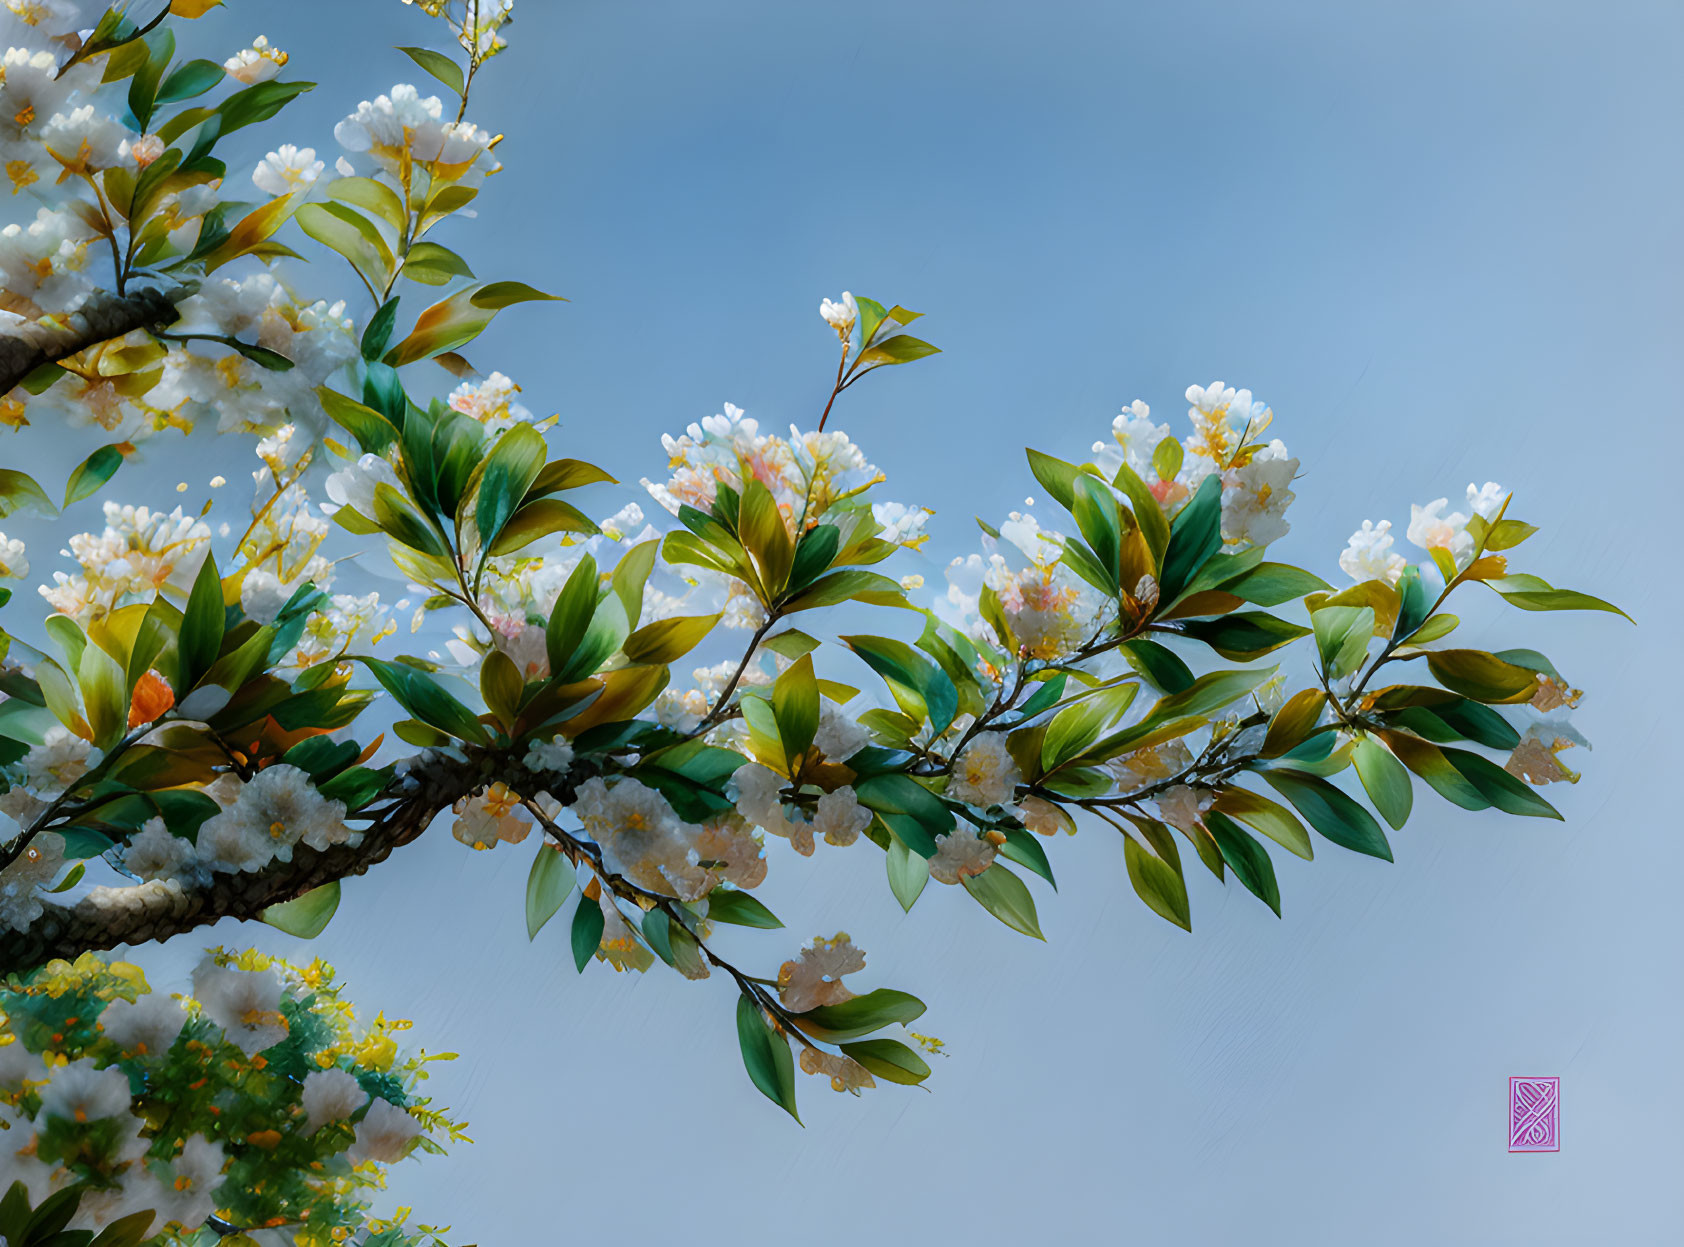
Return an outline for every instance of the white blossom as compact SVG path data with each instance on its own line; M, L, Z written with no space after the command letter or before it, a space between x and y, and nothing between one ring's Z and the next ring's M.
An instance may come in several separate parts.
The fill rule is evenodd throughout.
M1006 747L1004 735L993 732L984 732L975 737L954 760L946 792L948 797L980 806L1003 804L1010 801L1021 778L1021 773Z
M1396 585L1408 563L1402 556L1392 551L1395 539L1391 534L1391 520L1383 520L1377 523L1364 519L1361 528L1351 535L1347 548L1339 555L1339 565L1344 572L1356 581L1381 580L1390 585Z
M402 1159L415 1139L424 1131L422 1125L404 1109L382 1098L375 1098L364 1117L356 1126L355 1140L346 1155L353 1165L368 1162L392 1163Z
M852 786L844 786L819 797L812 822L812 829L815 834L822 835L827 843L837 846L851 845L872 822L872 812L860 804Z
M170 832L161 816L146 821L141 830L131 837L122 854L123 865L132 874L146 880L180 878L188 874L198 859L193 841Z
M289 764L278 763L265 768L244 784L235 803L207 820L198 831L198 852L219 871L257 871L275 859L291 862L294 846L300 843L321 851L337 844L358 842L362 836L345 826L345 804L322 797L306 772Z
M51 882L63 863L63 838L56 833L43 833L34 837L20 855L0 872L0 929L25 930L43 911L40 889Z
M305 1077L301 1092L301 1105L307 1116L302 1134L312 1135L325 1124L348 1119L369 1100L369 1095L355 1076L342 1068L333 1068L313 1071Z
M844 762L872 742L871 733L851 716L827 703L821 707L818 725L813 742L826 759L837 762Z
M846 340L851 333L858 318L858 307L856 301L850 292L844 291L839 301L833 301L828 298L822 300L820 308L821 317L837 332L839 337Z
M531 771L560 774L565 774L573 763L574 751L566 739L558 738L548 741L535 740L531 743L522 763Z
M121 999L113 1000L100 1015L99 1024L106 1037L125 1051L147 1056L163 1056L173 1046L187 1020L187 1015L177 1001L169 995L153 993L142 996L134 1003Z
M84 1058L53 1068L48 1086L41 1090L41 1114L79 1122L87 1122L127 1115L132 1098L128 1076L118 1065L97 1069L92 1059Z
M227 74L241 83L249 86L274 78L289 59L287 53L270 45L266 37L259 35L250 46L224 61L223 67Z
M980 874L991 866L996 855L995 847L975 834L969 827L961 824L951 832L936 837L937 852L928 862L929 876L942 884L956 885L964 878Z
M255 168L251 179L258 189L277 197L308 188L318 180L325 168L324 162L316 157L315 149L308 147L300 148L292 144L285 144L267 155Z
M274 970L247 971L219 966L208 958L195 969L192 977L193 989L204 1017L222 1028L228 1039L250 1057L286 1039L289 1028L280 1008L285 986Z

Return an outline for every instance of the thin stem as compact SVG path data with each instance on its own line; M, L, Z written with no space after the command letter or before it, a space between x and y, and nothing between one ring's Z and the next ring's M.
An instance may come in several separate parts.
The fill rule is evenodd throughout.
M838 366L837 375L832 392L826 404L818 426L818 431L822 432L834 403L837 397L845 387L843 383L843 377L849 351L849 343L845 337L842 342L842 351Z
M78 779L70 783L9 845L0 846L0 871L4 871L22 856L36 836L49 829L48 825L65 807L73 793L97 783L127 748L152 729L153 723L146 723L135 729L114 745L111 751L94 767ZM81 812L79 808L71 812L73 816Z
M775 981L749 975L714 952L686 921L673 898L642 887L607 869L603 861L600 846L589 840L575 836L561 828L532 801L524 800L524 805L548 835L575 864L585 864L608 893L648 908L660 909L671 922L678 923L693 940L710 965L723 970L733 978L740 992L765 1013L781 1029L806 1047L819 1050L797 1027L794 1014L783 1007L766 988L775 985Z
M691 735L700 735L720 721L729 701L757 650L761 641L780 616L771 611L767 618L756 630L743 656L731 678L720 694L713 706Z

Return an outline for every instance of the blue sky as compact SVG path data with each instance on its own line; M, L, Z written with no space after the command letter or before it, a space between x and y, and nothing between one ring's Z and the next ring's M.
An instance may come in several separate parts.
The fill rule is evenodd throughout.
M1328 850L1314 864L1280 861L1286 919L1201 879L1190 937L1155 919L1129 895L1118 844L1096 827L1056 846L1062 893L1040 900L1048 943L1026 942L952 894L899 914L873 854L775 862L768 903L803 920L787 943L846 928L871 955L870 975L923 994L948 1051L927 1093L882 1087L857 1102L807 1082L805 1132L768 1108L741 1074L724 986L572 973L559 931L528 946L521 920L524 848L463 862L461 847L438 831L346 891L346 908L321 942L362 1001L417 1016L417 1040L464 1055L434 1087L473 1124L477 1145L402 1172L393 1192L470 1243L770 1232L807 1242L1055 1242L1086 1233L1150 1243L1662 1244L1679 1222L1680 857L1661 698L1680 597L1659 559L1675 524L1679 302L1683 11L1673 4L989 3L522 3L509 51L476 87L472 118L507 137L478 221L457 236L481 276L526 279L572 300L504 316L471 355L521 382L530 406L562 413L561 445L630 481L662 471L659 436L734 402L773 426L816 420L835 363L816 303L845 289L917 308L942 356L862 383L833 416L889 475L888 495L937 508L929 569L974 548L973 514L997 518L1033 491L1021 446L1078 456L1135 397L1179 426L1185 386L1218 378L1256 391L1304 468L1282 555L1330 576L1349 530L1489 478L1517 490L1514 512L1545 529L1525 548L1526 569L1621 602L1643 625L1476 609L1464 617L1488 643L1543 648L1588 695L1579 721L1596 746L1556 825L1466 814L1424 796L1392 866ZM390 45L429 39L426 21L394 0L265 7L234 1L202 35L231 50L261 31L294 55L288 72L323 84L288 111L290 140L330 149L333 121L414 70ZM1561 1076L1564 1150L1553 1156L1508 1156L1502 1127L1509 1074ZM187 965L191 939L147 962Z

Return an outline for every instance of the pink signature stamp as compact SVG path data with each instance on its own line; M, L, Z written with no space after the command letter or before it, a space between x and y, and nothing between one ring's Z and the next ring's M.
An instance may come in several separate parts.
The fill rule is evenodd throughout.
M1556 1152L1560 1150L1560 1116L1559 1077L1522 1077L1516 1076L1509 1079L1509 1152Z

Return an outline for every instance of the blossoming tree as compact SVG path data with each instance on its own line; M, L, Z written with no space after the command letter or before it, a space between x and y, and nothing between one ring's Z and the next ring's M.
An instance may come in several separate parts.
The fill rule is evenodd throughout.
M926 1078L917 1048L886 1032L921 1016L919 999L886 987L855 993L866 958L843 934L744 969L709 944L716 925L783 926L753 892L782 853L880 852L892 894L910 910L933 878L1028 936L1040 935L1031 876L1053 881L1049 836L1081 826L1116 834L1132 888L1163 919L1191 928L1186 858L1281 909L1268 842L1305 859L1323 842L1389 860L1419 785L1462 808L1556 817L1539 787L1577 777L1557 755L1579 740L1566 715L1581 695L1543 653L1462 642L1451 597L1489 591L1524 611L1617 609L1510 565L1532 532L1495 483L1413 510L1405 558L1387 521L1364 523L1338 561L1342 585L1266 557L1283 533L1297 469L1261 401L1219 382L1186 390L1191 432L1179 438L1135 401L1081 461L1030 450L1028 468L1060 518L1013 513L949 568L945 595L930 601L894 559L925 542L929 511L879 497L884 478L832 420L842 394L870 374L934 354L905 307L847 295L823 303L836 372L814 428L774 434L733 406L664 440L666 476L643 481L650 503L591 518L611 474L574 457L503 372L480 372L464 352L502 310L553 297L516 280L485 280L449 245L499 166L499 139L466 118L474 77L503 49L509 4L420 2L453 33L455 54L404 48L434 86L400 85L356 107L333 133L343 155L279 143L255 164L232 164L309 84L281 78L287 55L262 40L226 61L177 58L173 20L82 14L70 0L8 0L0 152L22 218L0 231L6 336L0 350L0 419L42 435L97 440L61 489L65 508L96 495L133 455L167 455L166 438L201 421L255 441L254 496L239 520L105 503L103 531L74 535L37 613L9 626L0 745L14 830L0 834L0 967L10 971L245 918L316 935L336 910L340 879L375 867L444 817L467 851L535 843L525 909L533 937L564 910L574 960L727 979L752 1083L793 1115L796 1065L842 1091ZM393 604L351 583L335 554L390 557L413 597ZM3 509L51 510L60 484L3 469ZM397 632L450 627L439 650L400 654ZM826 610L841 607L874 631L831 636ZM0 540L7 575L28 576L26 551ZM175 18L195 17L205 0L173 0Z

